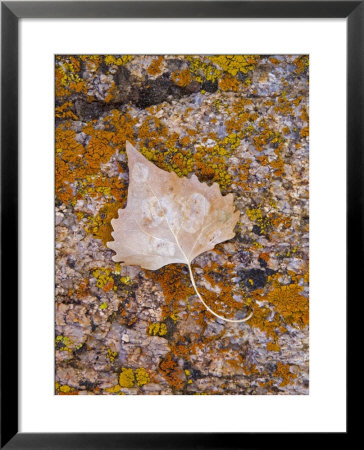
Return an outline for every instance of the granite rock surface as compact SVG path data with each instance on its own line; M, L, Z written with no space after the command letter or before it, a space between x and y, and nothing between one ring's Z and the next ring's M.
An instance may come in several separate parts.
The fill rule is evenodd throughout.
M308 55L215 55L203 56L63 55L56 57L56 193L56 252L55 327L56 391L57 395L198 394L308 394L308 370L309 226ZM154 271L113 263L113 252L105 244L111 240L111 221L126 204L129 177L125 149L125 141L130 141L146 158L164 170L188 177L194 174L204 183L218 183L223 194L232 193L240 215L234 238L197 257L192 264L199 291L211 308L228 318L243 318L252 311L253 317L245 323L226 323L207 312L194 293L186 266L175 263Z

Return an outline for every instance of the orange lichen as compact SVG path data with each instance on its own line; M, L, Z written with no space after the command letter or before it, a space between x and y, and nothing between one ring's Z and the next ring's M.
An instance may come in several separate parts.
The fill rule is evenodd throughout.
M259 258L263 259L265 262L269 262L269 255L270 254L266 253L263 252L259 254Z
M85 64L87 69L91 72L96 72L103 61L103 58L99 55L81 55L80 58Z
M125 196L122 202L117 202L109 203L102 207L99 212L96 216L91 216L88 220L86 230L90 233L95 237L99 239L105 244L113 239L111 235L113 229L111 225L111 220L118 217L118 210L124 208L126 201ZM123 188L125 187L121 185Z
M82 145L75 140L76 132L61 126L56 128L56 196L63 202L67 204L69 199L73 196L73 191L70 186L70 184L75 182L76 178L75 169L80 164L79 162L82 157L83 149Z
M271 309L266 306L260 306L257 302L258 299L261 300L261 293L260 296L261 290L257 290L252 293L252 297L257 297L257 300L252 302L250 305L253 313L252 317L249 320L249 326L258 328L266 333L268 337L275 339L277 338L277 331L284 332L287 331L280 319L278 314L272 314Z
M185 375L183 370L179 367L177 363L174 359L171 353L168 353L161 362L159 366L159 370L162 375L166 380L173 390L178 390L182 389L185 383L184 378L185 380Z
M109 103L114 98L117 91L117 87L115 83L116 82L112 82L112 83L104 100L106 102L104 103Z
M298 56L293 62L294 65L296 65L296 73L299 74L300 74L308 70L309 64L309 56L307 55L301 55L303 56Z
M286 92L284 90L279 97L278 96L277 102L274 108L275 113L284 115L285 116L289 115L293 115L294 108L296 99L292 99L288 97Z
M270 57L269 60L270 62L276 65L280 64L280 60L276 59L278 58Z
M68 102L64 102L61 106L55 108L55 112L56 118L61 119L65 119L78 120L78 118L74 113L72 110L74 104L70 101L66 101Z
M184 266L177 264L166 266L156 271L148 271L146 275L159 283L163 290L166 304L172 307L174 302L178 303L178 300L185 299L194 294L194 290L190 283L188 275L183 273L181 269Z
M188 86L191 82L191 76L189 71L187 70L183 70L179 71L176 71L171 74L171 77L176 85L183 87L184 87Z
M268 342L267 345L267 349L268 351L272 351L276 352L280 351L280 347L277 342Z
M153 59L147 70L148 74L152 76L160 75L161 71L162 64L164 60L163 56L158 56L157 58Z
M71 95L73 93L86 93L87 89L87 83L79 76L80 70L80 62L77 57L64 55L65 56L57 56L56 61L55 81L55 85L56 97L61 98Z
M88 166L92 169L98 170L101 164L106 163L110 158L114 152L114 149L109 144L114 133L103 130L96 130L91 127L87 126L82 130L87 134L92 136L83 154L84 159Z
M114 153L119 150L125 151L125 140L134 141L134 134L133 125L136 120L113 109L103 120L105 125L104 129L95 129L95 122L91 121L84 126L82 130L90 139L85 147L76 140L76 132L70 128L72 124L65 122L56 129L56 197L65 204L71 204L74 208L77 201L85 197L104 198L108 204L101 208L96 216L92 216L75 208L76 217L84 223L86 230L105 243L110 240L111 232L110 220L117 216L117 210L124 205L126 197L126 183L117 176L106 176L100 171L102 164L108 162ZM123 169L119 164L119 171L123 173Z
M246 305L242 302L234 299L230 280L232 277L228 270L218 270L216 266L214 270L215 263L212 263L212 270L208 272L204 271L204 279L213 287L217 287L219 291L216 293L204 288L199 288L201 294L207 304L215 311L219 314L229 318L234 318L236 312L242 309ZM216 269L215 273L222 277L222 281L216 283L212 275ZM212 317L208 311L207 313L208 317Z
M83 298L88 296L89 294L89 280L88 278L84 278L80 283L75 292L77 298Z
M300 132L300 136L304 138L309 136L309 128L308 126L303 128L302 128Z
M223 91L231 91L236 92L238 91L241 84L235 78L228 74L223 77L224 78L219 79L219 83L218 84L219 88Z
M238 352L235 352L233 353L235 357L234 359L227 359L226 362L230 364L234 369L239 370L240 370L244 363L243 358Z
M270 166L275 170L273 172L274 176L278 177L282 177L284 174L284 163L283 159L279 156L278 157L270 162Z
M279 386L282 387L292 383L295 378L297 378L297 375L291 372L290 369L290 365L288 364L284 364L280 362L277 363L277 368L273 374L274 376L278 378L282 378L282 380Z
M244 373L249 376L253 375L259 375L260 373L258 369L256 368L256 364L252 364L250 365L245 365L244 368Z
M277 286L265 296L265 300L269 301L274 307L275 311L283 317L284 323L297 326L303 328L308 325L309 320L308 299L301 294L303 287L297 284L288 284L290 285Z
M228 134L235 133L241 138L248 134L251 130L252 123L253 123L257 120L259 116L257 112L252 112L245 108L246 102L240 99L234 103L232 109L234 114L232 114L230 118L226 120L225 124L226 128Z
M304 105L302 105L301 108L301 112L300 117L302 121L308 123L309 121L309 117L307 109L308 108Z
M269 127L264 119L260 121L259 126L262 127L261 132L253 137L253 141L257 150L262 151L265 146L269 144L274 144L278 149L282 143L286 141L284 137L281 132L276 131Z
M274 213L269 215L271 223L273 226L276 232L281 224L283 229L287 229L291 227L292 222L292 218L288 216L280 215Z
M268 290L258 289L251 292L251 294L254 299L250 306L253 312L253 316L249 321L249 326L256 327L267 333L267 337L272 338L275 345L278 345L277 338L278 335L287 331L287 325L300 328L304 328L308 325L309 313L309 303L307 298L301 294L304 287L298 284L299 277L293 278L294 283L287 285L281 285L278 280L279 275L275 274L274 276L268 278L269 286Z

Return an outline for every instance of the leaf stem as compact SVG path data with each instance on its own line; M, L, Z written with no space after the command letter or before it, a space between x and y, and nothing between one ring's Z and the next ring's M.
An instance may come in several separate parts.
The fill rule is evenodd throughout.
M188 265L190 276L191 281L195 291L200 300L203 304L207 310L215 316L227 322L234 323L239 323L244 322L248 320L252 317L253 313L251 312L248 317L247 317L243 319L230 319L223 317L216 313L207 305L198 291L193 274L191 265L190 263L186 264Z

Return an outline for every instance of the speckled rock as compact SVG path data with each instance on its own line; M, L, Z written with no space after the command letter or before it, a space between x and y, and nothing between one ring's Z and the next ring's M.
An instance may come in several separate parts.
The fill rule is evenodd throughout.
M56 205L55 218L56 232L55 347L56 369L55 392L59 395L102 395L225 394L229 395L308 394L308 307L309 283L308 258L309 226L308 57L304 55L167 56L98 55L56 56ZM234 205L241 213L234 238L197 257L193 262L193 270L200 293L212 309L228 318L241 318L253 313L248 322L235 324L218 319L208 312L194 294L186 266L173 264L152 272L133 266L121 266L112 260L113 253L105 244L111 240L111 221L126 204L129 177L125 149L127 139L146 157L160 168L188 177L194 174L203 182L218 183L223 194L234 193Z

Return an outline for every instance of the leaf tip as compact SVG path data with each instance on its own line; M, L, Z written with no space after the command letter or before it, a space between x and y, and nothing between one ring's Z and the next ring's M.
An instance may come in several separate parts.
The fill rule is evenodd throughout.
M128 156L128 158L130 153L136 152L136 150L134 146L127 140L126 143L126 151Z

